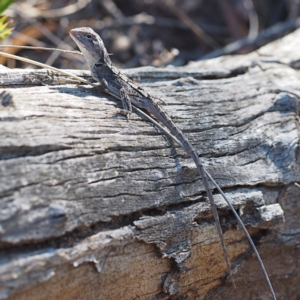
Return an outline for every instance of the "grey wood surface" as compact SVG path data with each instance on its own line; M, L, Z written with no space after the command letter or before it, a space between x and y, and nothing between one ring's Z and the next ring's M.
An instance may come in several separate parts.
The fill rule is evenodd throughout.
M96 95L91 88L79 89L73 80L46 70L6 70L0 69L0 91L11 95L1 94L0 113L0 299L225 299L270 299L270 294L259 267L244 236L220 195L214 190L234 271L237 290L226 279L226 268L209 205L195 166L182 149L150 123L137 114L132 114L129 121L117 114L120 102L103 94ZM299 88L300 30L249 55L226 57L191 63L187 67L156 69L152 67L124 70L125 74L139 81L149 92L167 102L163 107L187 136L197 150L205 166L235 205L256 242L268 269L278 298L293 299L300 297L299 276L300 195L299 148ZM72 71L77 75L88 77L88 71Z

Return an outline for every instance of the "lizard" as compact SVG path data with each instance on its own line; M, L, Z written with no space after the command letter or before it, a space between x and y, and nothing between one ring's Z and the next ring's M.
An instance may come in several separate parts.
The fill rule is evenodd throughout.
M229 259L217 210L211 190L208 181L207 176L216 184L212 177L204 168L195 149L188 140L180 129L158 103L156 98L152 96L141 87L136 85L133 81L123 74L113 65L106 48L100 36L92 29L88 27L82 27L80 28L75 28L70 31L70 35L81 51L90 69L92 77L100 84L99 89L122 101L123 109L122 113L129 117L132 111L132 104L136 107L144 111L153 116L165 126L174 137L178 140L180 144L193 160L202 179L203 184L209 200L221 244L229 275L235 287ZM274 299L276 299L275 293L258 253L257 250L255 252L259 259L272 294ZM228 205L229 201L219 187L217 186ZM242 222L234 210L235 215L240 223ZM234 209L230 203L230 207L233 211ZM252 242L251 245L255 247Z

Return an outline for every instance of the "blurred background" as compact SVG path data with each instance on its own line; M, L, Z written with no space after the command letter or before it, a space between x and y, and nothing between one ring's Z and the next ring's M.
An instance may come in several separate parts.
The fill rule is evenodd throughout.
M229 54L241 54L250 52L271 41L282 37L300 26L299 14L300 0L125 0L28 0L24 1L15 1L1 14L7 16L12 22L13 31L0 43L29 46L50 47L65 49L78 49L67 33L73 28L87 26L93 28L102 38L114 63L120 68L128 68L151 65L158 67L163 67L168 65L183 66L192 61ZM5 49L5 51L61 68L66 69L78 69L87 68L82 57L74 54L36 50ZM12 68L23 67L37 68L4 57L0 57L0 63ZM6 0L0 0L3 4Z

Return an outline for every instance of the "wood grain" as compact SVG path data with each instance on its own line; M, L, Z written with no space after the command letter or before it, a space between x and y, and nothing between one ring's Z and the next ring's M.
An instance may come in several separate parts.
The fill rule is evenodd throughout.
M262 274L245 238L225 203L215 191L217 204L235 274L237 289L226 281L226 268L209 205L195 166L190 158L157 128L135 113L129 121L117 114L121 103L103 94L97 95L89 88L78 88L73 80L45 70L8 70L0 69L0 92L7 91L13 98L0 102L0 299L240 299L270 299L270 294ZM205 166L235 205L256 242L268 269L278 298L293 299L300 297L299 280L299 184L299 92L300 77L297 69L299 58L300 30L249 55L194 62L185 67L160 69L144 68L123 71L127 75L139 80L141 85L155 96L164 99L168 104L163 106L195 147ZM73 71L77 75L87 77L89 72Z

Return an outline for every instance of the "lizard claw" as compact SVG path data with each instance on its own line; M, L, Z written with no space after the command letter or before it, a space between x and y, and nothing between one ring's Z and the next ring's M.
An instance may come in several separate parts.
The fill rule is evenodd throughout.
M128 110L124 109L119 109L117 113L118 114L120 114L126 117L127 119L128 121L132 112Z

